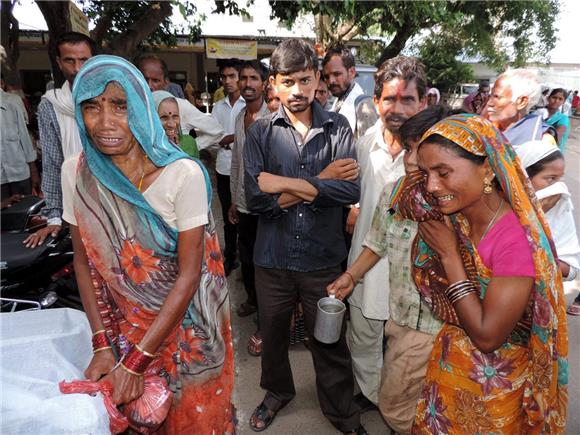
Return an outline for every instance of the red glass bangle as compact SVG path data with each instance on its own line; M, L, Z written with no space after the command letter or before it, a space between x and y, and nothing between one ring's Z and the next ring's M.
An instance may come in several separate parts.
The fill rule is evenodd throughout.
M123 359L122 363L124 366L130 373L135 374L142 375L145 371L154 358L151 354L147 355L145 353L135 346L133 346L131 350L127 353Z
M110 342L104 329L95 333L92 338L92 342L93 352L95 352L101 349L103 349L111 346Z

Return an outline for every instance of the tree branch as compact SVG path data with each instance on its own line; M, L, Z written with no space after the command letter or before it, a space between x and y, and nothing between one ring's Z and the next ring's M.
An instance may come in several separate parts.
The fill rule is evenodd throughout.
M417 29L413 26L409 26L403 25L397 29L394 37L388 45L384 49L381 55L377 66L381 65L383 62L400 54L409 39L416 33Z
M148 11L144 12L140 19L131 24L125 33L119 35L112 40L110 44L111 50L126 58L131 56L140 42L157 29L162 22L172 14L172 6L170 2L163 1L154 3L151 5Z

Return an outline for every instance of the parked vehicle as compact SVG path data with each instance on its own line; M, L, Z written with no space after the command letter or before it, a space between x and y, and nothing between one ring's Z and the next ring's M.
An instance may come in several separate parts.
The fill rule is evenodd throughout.
M26 309L40 309L52 307L69 307L82 309L82 305L76 284L72 263L73 257L72 242L68 228L64 226L57 237L48 236L42 245L32 249L26 247L23 243L27 236L44 227L45 223L39 214L45 201L35 196L25 196L20 201L0 211L2 227L0 261L1 278L0 295L0 310L4 312Z
M464 99L469 95L479 89L479 85L475 83L463 83L455 86L448 92L443 94L442 98L443 102L453 109L459 109L462 107Z

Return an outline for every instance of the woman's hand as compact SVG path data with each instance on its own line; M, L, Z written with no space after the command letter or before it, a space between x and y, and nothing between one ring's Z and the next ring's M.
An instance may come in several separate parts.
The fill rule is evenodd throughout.
M353 282L351 278L347 274L343 273L333 282L327 286L327 292L329 296L334 294L337 299L343 300L351 294L354 288Z
M97 381L103 376L109 373L115 365L115 359L113 354L111 350L104 350L94 354L92 359L88 367L85 371L84 374L86 378L92 381Z
M144 388L144 377L131 374L119 365L105 377L101 379L101 382L107 381L110 382L113 388L112 400L116 405L120 405L128 403L138 398L143 394Z
M455 231L449 218L445 216L445 222L435 221L428 221L419 223L419 233L424 242L434 250L441 259L451 256L459 255L458 239Z

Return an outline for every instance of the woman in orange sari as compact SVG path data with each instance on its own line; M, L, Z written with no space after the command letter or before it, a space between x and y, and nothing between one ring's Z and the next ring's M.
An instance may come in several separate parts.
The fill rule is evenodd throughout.
M424 198L446 217L420 223L414 254L414 273L417 287L436 312L447 321L436 339L427 372L424 390L419 402L413 432L419 434L496 434L563 433L565 428L567 399L567 336L564 295L549 231L539 204L513 150L491 123L476 115L456 115L439 122L424 135L418 153L419 165L424 173L418 184ZM405 208L425 211L431 208L415 204Z
M233 388L233 356L227 287L215 228L209 208L211 189L205 168L168 141L155 109L153 98L142 75L131 63L114 56L97 56L87 61L75 79L73 93L83 152L63 164L64 219L70 223L75 253L74 264L83 304L92 330L94 355L84 374L90 379L110 382L113 389L112 399L119 406L140 397L144 390L144 372L151 367L160 368L158 375L165 379L173 394L173 403L158 433L177 434L230 434L235 431L231 400Z

